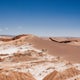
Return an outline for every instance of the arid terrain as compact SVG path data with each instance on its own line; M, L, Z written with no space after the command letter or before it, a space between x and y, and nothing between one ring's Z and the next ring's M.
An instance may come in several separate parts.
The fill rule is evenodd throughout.
M21 34L23 35L11 36L0 36L0 80L80 80L80 38L70 37L40 37L30 34Z

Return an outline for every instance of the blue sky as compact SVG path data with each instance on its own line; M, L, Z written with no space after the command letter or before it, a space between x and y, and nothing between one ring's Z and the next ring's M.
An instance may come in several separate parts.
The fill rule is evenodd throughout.
M80 37L80 0L0 0L0 34L3 35L3 34L10 35L23 34L21 33L28 34L26 33L33 34L41 36L69 36Z

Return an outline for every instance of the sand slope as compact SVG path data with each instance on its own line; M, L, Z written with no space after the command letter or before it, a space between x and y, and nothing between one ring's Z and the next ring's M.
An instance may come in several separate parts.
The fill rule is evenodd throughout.
M20 35L19 36L12 38L13 39L5 44L13 44L18 45L22 44L20 45L28 43L39 49L42 49L47 50L48 54L54 55L55 56L59 56L63 57L67 60L75 62L80 62L79 58L80 60L80 47L78 46L69 45L64 43L59 43L52 41L46 40L36 36L32 35L22 35L24 36Z

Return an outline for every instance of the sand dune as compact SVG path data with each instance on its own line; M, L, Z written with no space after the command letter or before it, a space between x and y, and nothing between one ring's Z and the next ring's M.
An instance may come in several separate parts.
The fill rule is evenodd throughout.
M10 39L5 38L4 40L2 37L0 44L0 76L3 76L0 79L3 80L12 80L11 77L14 80L18 79L19 80L79 80L80 78L80 47L76 45L72 45L65 42L66 40L61 41L55 40L52 37L51 41L49 38L47 39L30 34L24 34L16 36L8 38ZM73 39L72 41L74 41ZM70 41L69 43L71 43ZM9 75L6 75L7 74Z
M13 44L18 45L22 45L27 43L31 44L35 47L40 49L44 49L47 50L48 53L52 55L64 57L65 59L73 62L80 62L79 58L80 60L80 53L79 55L80 51L80 47L78 46L69 45L64 43L58 43L54 41L52 41L46 40L36 36L32 35L19 35L19 36L12 38L12 40L1 45L11 44L10 45L12 44L13 46Z
M80 62L79 58L80 60L80 53L79 55L80 51L80 47L76 46L69 45L64 43L60 43L52 42L48 40L45 40L41 38L37 37L35 37L25 40L30 43L31 44L32 44L37 48L41 49L45 49L49 52L48 53L52 55L64 57L65 59L75 62ZM72 57L72 55L73 55L73 56Z

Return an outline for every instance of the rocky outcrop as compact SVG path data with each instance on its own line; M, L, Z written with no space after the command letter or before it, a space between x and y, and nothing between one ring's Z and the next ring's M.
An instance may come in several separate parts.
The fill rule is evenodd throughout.
M68 68L70 69L66 69L66 70L62 72L54 71L45 77L43 80L66 80L75 76L80 75L80 71L74 68ZM79 77L79 79L80 79L80 78ZM76 80L76 79L75 78L75 80Z
M24 38L29 38L33 36L34 35L28 34L20 34L22 35L18 35L13 37L7 38L9 37L0 37L0 41L7 42L20 39L21 38L26 37Z
M31 74L30 73L26 73L14 71L4 70L0 70L0 80L35 80Z
M74 42L78 42L78 40L67 40L59 41L54 39L50 37L49 36L49 40L54 41L52 42L63 43L69 43Z
M12 38L12 40L15 40L25 36L30 36L26 34L21 34L23 35L19 35Z
M45 55L41 52L38 52L34 50L28 50L26 51L25 51L21 53L22 52L13 53L13 55L11 56L7 56L9 57L4 58L4 61L10 61L15 62L19 62L22 61L20 62L25 61L37 60L39 56L40 57L44 56ZM0 60L1 62L1 58Z

